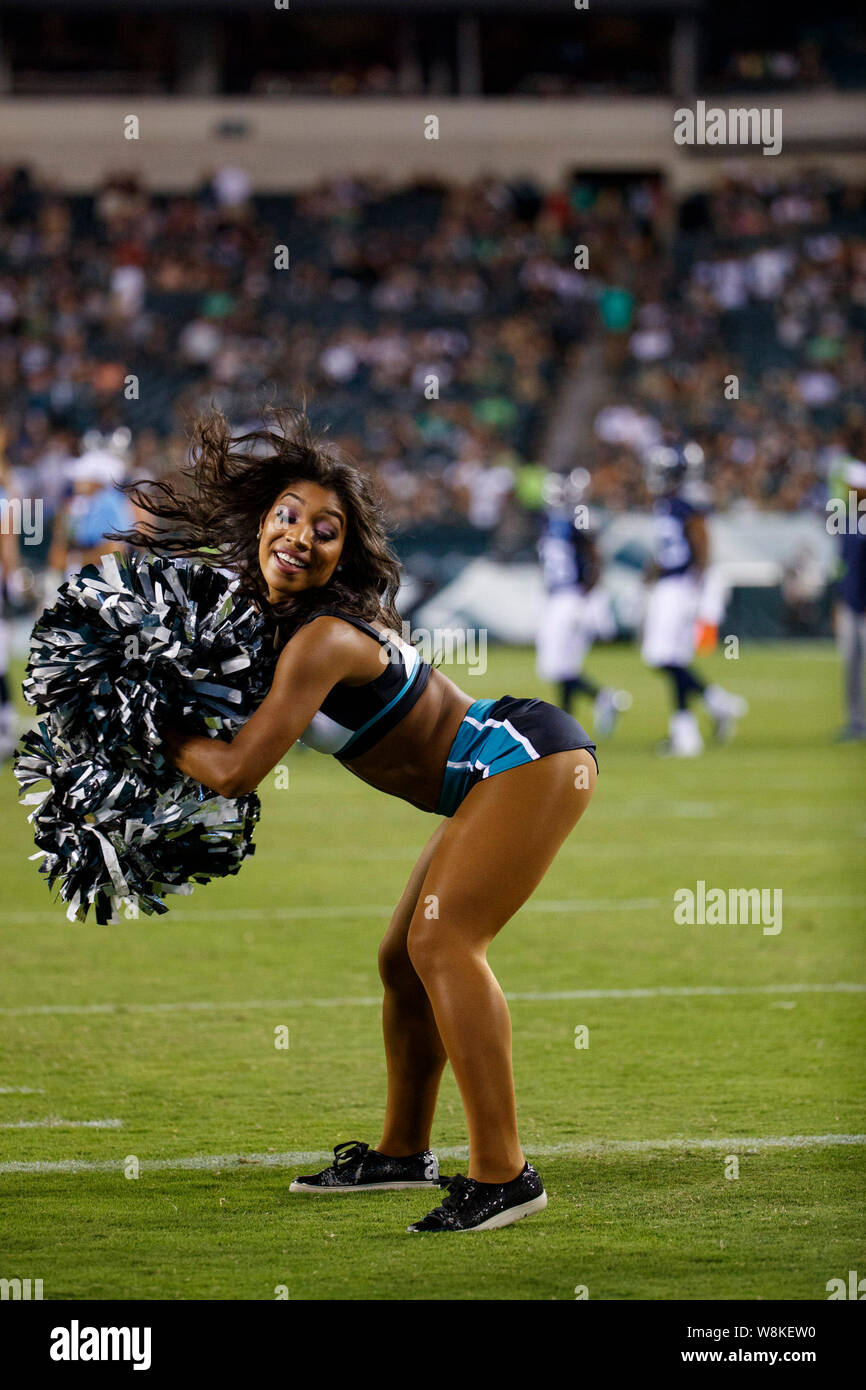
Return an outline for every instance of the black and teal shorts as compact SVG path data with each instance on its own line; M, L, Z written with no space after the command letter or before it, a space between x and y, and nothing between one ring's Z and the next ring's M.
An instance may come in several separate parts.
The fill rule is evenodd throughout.
M595 744L586 731L570 714L542 699L505 696L498 699L478 699L468 708L449 751L444 778L436 813L451 817L475 783L501 772L561 751L587 749L598 766Z

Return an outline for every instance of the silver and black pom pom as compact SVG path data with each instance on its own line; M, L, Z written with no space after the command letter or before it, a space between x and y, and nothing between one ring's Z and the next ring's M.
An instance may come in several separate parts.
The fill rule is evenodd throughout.
M253 852L252 833L261 811L255 793L228 800L180 774L163 753L160 730L164 725L211 737L231 737L260 703L271 681L274 659L267 623L251 601L221 571L197 562L115 554L103 557L101 567L89 566L61 587L56 603L41 616L33 630L24 693L40 715L38 726L20 742L15 770L34 831L41 871L66 903L69 920L84 920L92 906L100 924L115 919L119 899L134 900L145 913L165 913L167 894L192 892L192 885L237 872L244 859Z

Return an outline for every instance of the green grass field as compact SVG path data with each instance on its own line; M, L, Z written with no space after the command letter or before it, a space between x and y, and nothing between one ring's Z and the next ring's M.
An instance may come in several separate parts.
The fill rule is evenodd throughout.
M827 1280L866 1268L863 1234L864 1163L863 954L866 749L831 743L840 718L838 662L830 645L743 646L737 663L714 658L704 668L746 696L753 707L734 744L687 763L658 760L652 749L666 727L665 689L626 647L594 653L591 671L634 692L635 706L600 753L602 773L592 805L534 897L498 937L490 958L512 1002L522 1143L546 1179L548 1211L510 1228L463 1239L407 1236L404 1228L432 1205L424 1193L314 1199L288 1195L297 1152L324 1152L343 1139L378 1140L384 1084L375 951L392 906L437 819L369 790L332 760L298 750L289 755L289 790L264 784L256 855L236 878L198 889L164 917L70 926L26 856L34 849L8 764L2 774L3 973L0 982L0 1276L43 1278L45 1299L273 1299L279 1285L294 1299L573 1299L578 1285L593 1299L825 1299ZM711 887L782 889L783 930L765 935L760 925L676 925L673 893L702 879ZM473 696L540 693L529 651L493 650L486 675L461 680ZM447 1072L433 1139L447 1153L466 1142L459 1096ZM113 1128L45 1125L46 1120L115 1120ZM289 1049L274 1047L278 1027L289 1028ZM588 1048L575 1048L577 1026L588 1027ZM130 1155L141 1164L138 1179L124 1176ZM466 1170L452 1152L443 1171Z

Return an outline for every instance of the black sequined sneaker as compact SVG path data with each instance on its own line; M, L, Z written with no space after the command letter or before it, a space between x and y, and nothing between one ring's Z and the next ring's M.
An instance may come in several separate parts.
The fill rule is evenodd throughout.
M334 1163L314 1175L301 1176L292 1181L289 1191L316 1195L360 1191L387 1191L416 1188L432 1188L439 1184L438 1160L429 1150L407 1157L394 1157L382 1154L360 1141L349 1141L337 1145L334 1150Z
M527 1162L523 1170L515 1179L503 1184L482 1183L462 1175L440 1181L448 1190L448 1195L441 1205L406 1229L411 1233L434 1231L467 1231L490 1230L506 1226L547 1207L547 1197L542 1181L536 1170Z

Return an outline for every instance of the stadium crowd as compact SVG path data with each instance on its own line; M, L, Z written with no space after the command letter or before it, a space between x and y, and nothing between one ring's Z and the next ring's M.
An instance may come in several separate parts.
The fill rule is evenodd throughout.
M183 462L187 421L215 403L240 427L255 421L268 399L307 400L311 415L379 480L395 528L449 522L492 534L539 508L544 431L559 384L582 364L569 350L593 337L604 339L607 398L574 461L590 467L595 502L613 509L645 502L641 456L658 439L694 437L703 444L717 504L823 509L828 471L845 435L863 421L863 329L866 324L866 209L863 191L816 175L789 182L732 180L674 210L658 180L573 181L548 191L489 178L462 186L419 182L396 190L373 178L333 180L291 197L255 196L242 169L227 167L210 172L191 196L157 196L130 176L113 176L91 197L63 196L22 169L0 169L0 400L14 488L43 499L47 520L62 506L86 431L132 431L128 472L154 477ZM588 264L576 269L575 247L588 247Z
M493 182L462 190L412 189L393 195L370 181L344 180L293 199L253 200L241 171L221 170L193 197L163 199L147 194L133 179L113 179L91 200L56 196L20 171L7 171L0 184L3 217L0 247L0 406L8 427L11 462L25 475L36 474L47 502L62 488L62 465L85 430L131 427L140 468L174 467L183 453L184 421L213 401L240 423L255 416L276 389L285 400L310 396L312 413L378 474L396 513L439 519L449 514L472 472L516 462L528 453L553 386L562 343L575 329L559 289L533 280L524 271L545 248L514 194Z
M596 495L614 507L639 494L641 451L664 436L697 439L704 448L717 506L770 506L779 511L825 506L827 477L845 440L864 423L864 330L866 326L866 205L863 188L844 187L819 174L792 182L730 180L682 207L679 229L670 246L662 245L635 298L633 314L623 331L608 403L594 421L599 447L594 469Z

